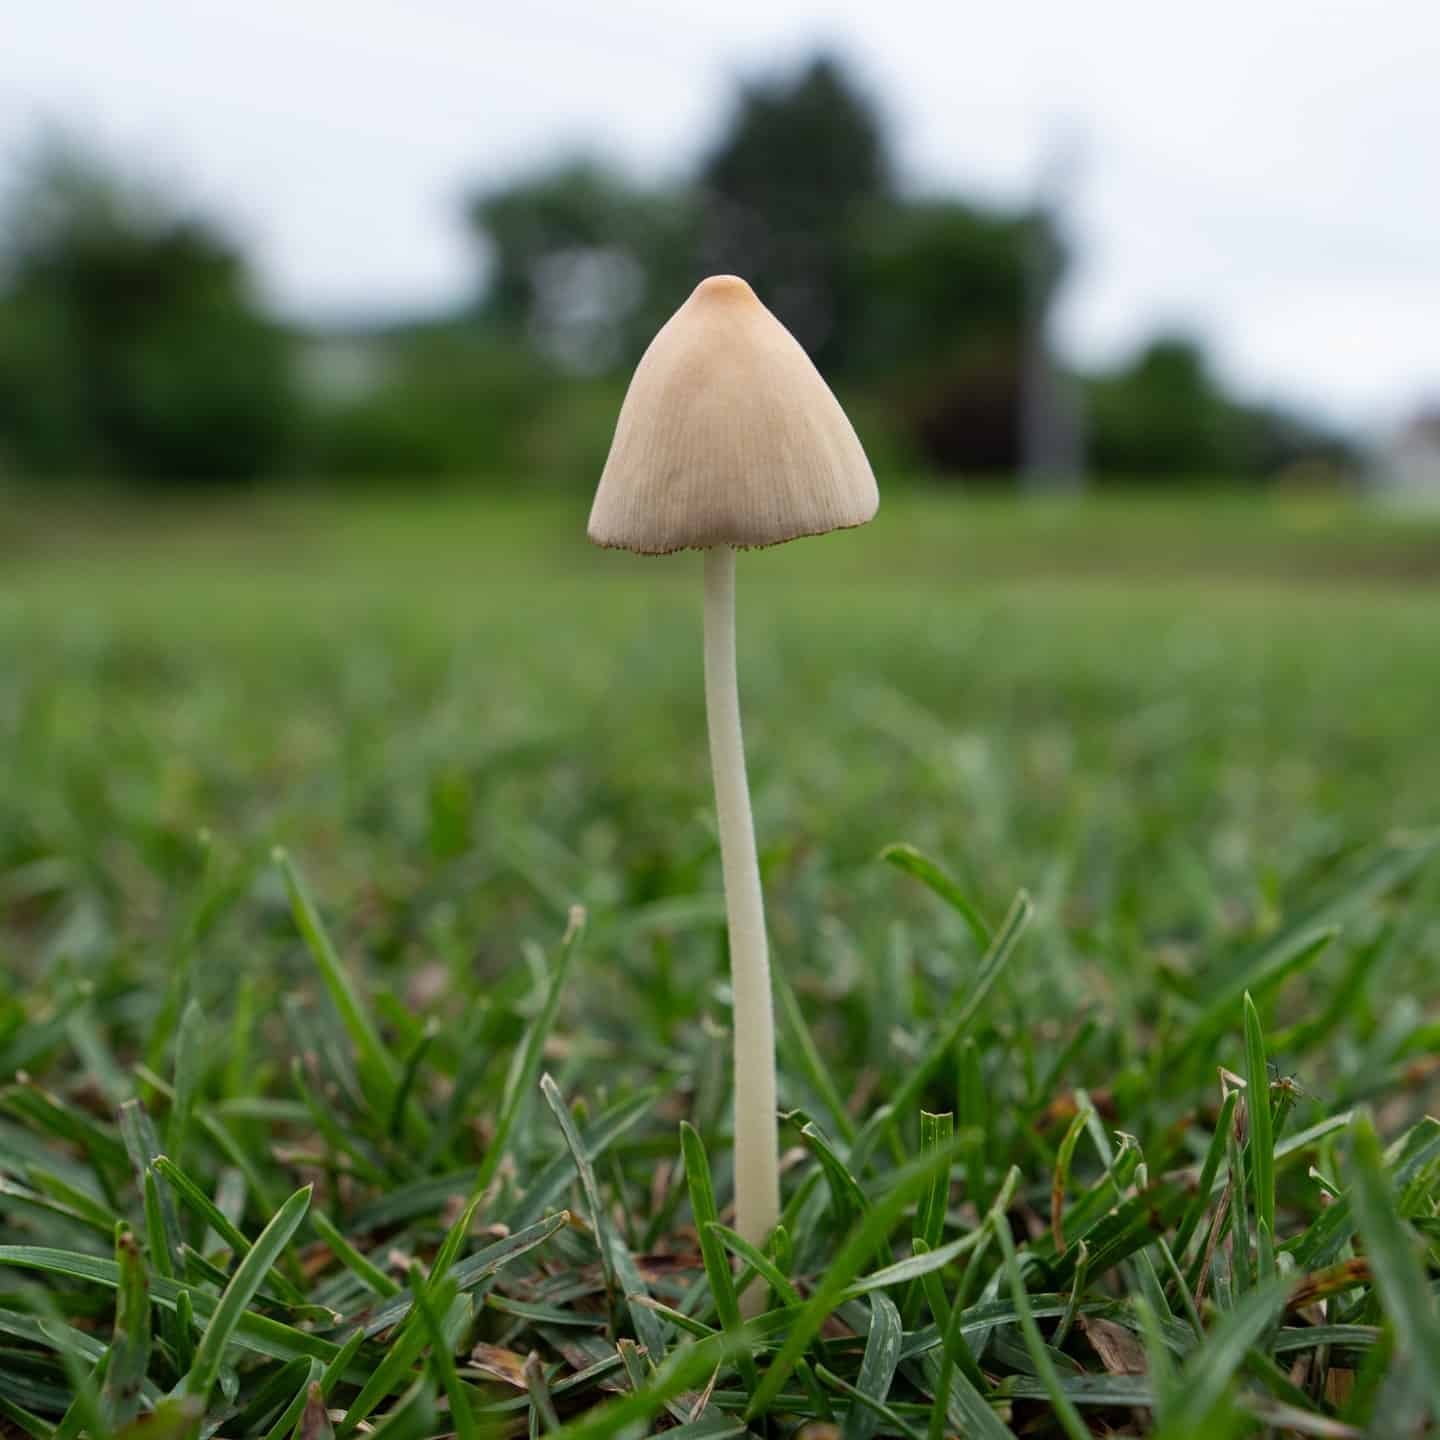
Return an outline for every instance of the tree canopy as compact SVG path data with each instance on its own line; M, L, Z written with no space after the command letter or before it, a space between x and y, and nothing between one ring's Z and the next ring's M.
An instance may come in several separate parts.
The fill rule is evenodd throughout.
M240 478L260 474L276 464L291 419L284 336L258 309L241 254L208 223L173 210L144 187L119 177L101 161L68 143L50 142L40 151L10 202L0 270L0 441L27 470L193 480Z

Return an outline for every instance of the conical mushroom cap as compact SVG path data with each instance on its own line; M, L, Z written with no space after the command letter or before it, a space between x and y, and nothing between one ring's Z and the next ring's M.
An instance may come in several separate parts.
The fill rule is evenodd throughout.
M757 548L864 523L875 515L879 498L872 470L850 421L800 345L739 277L719 276L704 280L653 339L630 382L589 519L588 535L597 544L653 554L723 545Z

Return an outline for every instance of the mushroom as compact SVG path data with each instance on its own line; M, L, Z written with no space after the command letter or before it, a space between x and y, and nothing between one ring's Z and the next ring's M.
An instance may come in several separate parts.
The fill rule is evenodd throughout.
M704 280L655 337L639 363L625 397L589 519L588 537L598 545L657 555L688 549L704 550L704 661L706 704L727 913L733 997L736 1229L749 1243L763 1247L779 1218L779 1188L773 1007L762 896L744 757L735 660L735 568L737 548L763 547L868 522L877 511L876 481L852 425L803 349L740 277L718 276Z

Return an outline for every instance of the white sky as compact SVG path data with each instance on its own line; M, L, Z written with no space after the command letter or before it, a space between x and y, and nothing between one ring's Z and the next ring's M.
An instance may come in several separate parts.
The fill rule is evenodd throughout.
M1070 217L1083 252L1060 318L1067 351L1085 362L1110 360L1158 325L1185 325L1209 341L1224 371L1254 391L1321 408L1351 423L1382 425L1423 396L1440 393L1440 4L1435 0L1105 0L989 3L730 0L721 8L664 0L70 0L0 0L0 165L13 164L42 120L67 124L216 210L253 245L268 296L289 314L371 316L445 303L467 292L475 271L458 213L465 188L565 150L594 149L642 176L679 172L720 127L737 77L793 62L818 43L838 47L885 105L908 182L1008 200L1030 194L1051 154L1073 153Z

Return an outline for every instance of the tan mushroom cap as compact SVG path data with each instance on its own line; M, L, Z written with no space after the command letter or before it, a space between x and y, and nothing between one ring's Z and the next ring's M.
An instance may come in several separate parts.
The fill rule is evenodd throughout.
M757 548L864 523L876 515L878 491L868 460L849 420L801 346L739 277L718 275L702 282L653 339L631 379L590 516L587 534L597 544L651 554L722 545Z

